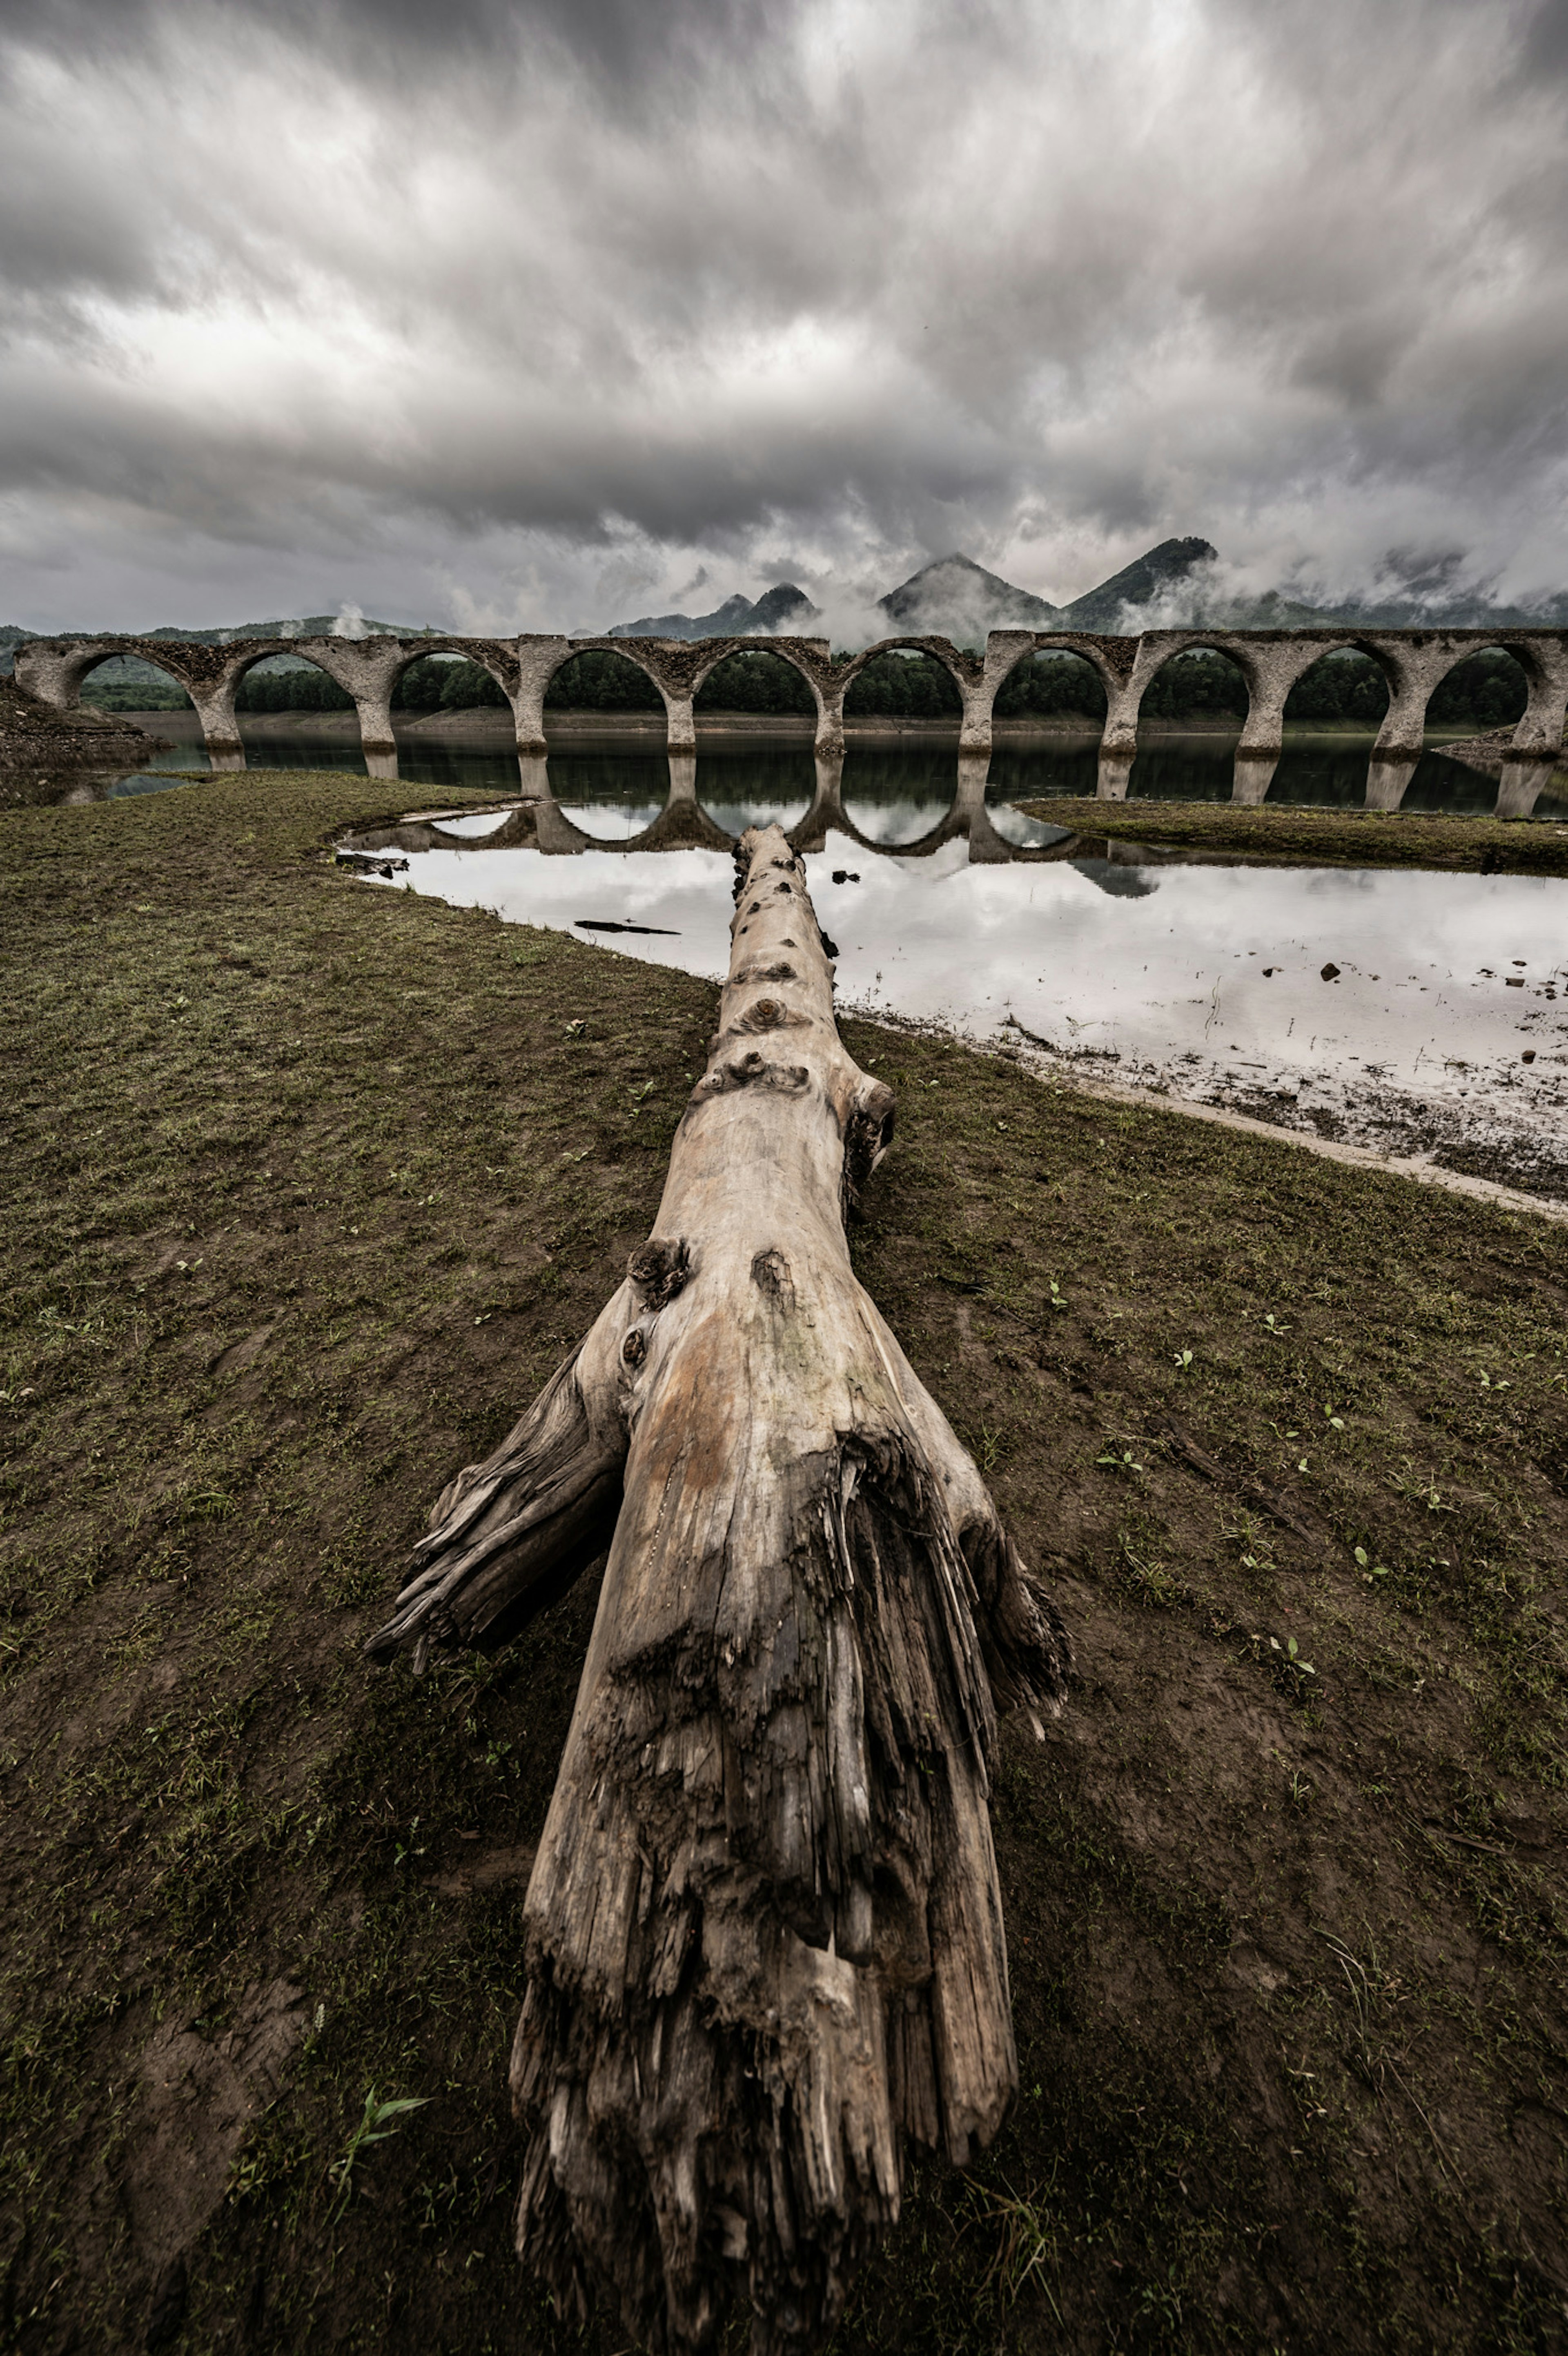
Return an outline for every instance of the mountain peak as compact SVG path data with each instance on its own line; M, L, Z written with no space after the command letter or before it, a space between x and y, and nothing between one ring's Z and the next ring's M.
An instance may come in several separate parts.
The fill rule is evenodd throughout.
M1187 577L1197 567L1217 562L1218 551L1204 539L1193 537L1165 540L1064 608L1062 619L1069 626L1091 631L1114 630L1124 607L1142 607L1153 603L1166 587Z
M801 590L791 584L779 584L754 602L736 593L711 613L694 616L677 612L614 625L604 634L612 638L650 637L693 640L713 637L775 635L783 630L799 634L817 618L818 610Z
M988 630L1009 626L1048 628L1058 624L1058 610L1047 601L1013 585L959 552L932 561L876 602L879 607L899 629L912 635L944 635L960 643L982 643Z

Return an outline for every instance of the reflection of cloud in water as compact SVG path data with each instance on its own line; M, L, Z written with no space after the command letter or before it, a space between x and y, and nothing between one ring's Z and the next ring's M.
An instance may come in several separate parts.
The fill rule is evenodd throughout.
M822 924L838 943L840 1001L993 1038L1011 1023L1061 1050L1094 1055L1095 1067L1199 1101L1233 1098L1305 1126L1323 1115L1348 1134L1421 1149L1423 1120L1459 1136L1523 1138L1539 1157L1560 1156L1568 1076L1567 883L1548 879L1389 871L1185 866L1095 861L972 865L961 838L915 862L879 857L831 832L824 851L806 855L810 884ZM716 978L726 964L729 863L726 853L689 849L665 853L587 851L570 859L478 849L414 854L399 884L522 921L569 929L582 917L667 926L678 937L612 936L617 951Z
M776 822L787 830L798 824L810 808L809 798L774 801L757 798L741 801L703 799L703 806L714 823L726 831L738 837L748 827L760 827Z
M660 815L664 802L617 802L575 798L560 799L558 806L580 830L601 841L627 841L645 830Z
M987 814L993 830L1003 840L1018 848L1039 848L1065 839L1066 830L1031 818L1004 798L992 799L988 787Z
M869 800L861 797L844 797L843 805L846 818L869 841L880 844L894 845L918 841L939 826L950 812L952 797L941 799Z
M454 817L444 817L437 821L443 833L472 838L478 841L508 824L514 813L510 811L468 813Z

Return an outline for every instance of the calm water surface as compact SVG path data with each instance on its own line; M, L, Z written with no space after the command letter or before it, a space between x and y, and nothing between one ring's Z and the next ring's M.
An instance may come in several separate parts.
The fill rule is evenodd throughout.
M806 861L815 906L836 945L842 1001L870 1014L946 1028L986 1044L1006 1044L1045 1071L1083 1072L1473 1171L1568 1198L1568 881L1393 871L1202 864L1139 847L1060 835L1028 864L974 859L961 836L918 858L881 853L832 830ZM565 857L484 846L497 818L471 814L442 829L452 846L413 851L390 884L594 939L618 952L718 980L728 959L730 860L717 850L583 850ZM898 809L925 818L928 805L908 795ZM605 924L650 928L605 936Z
M846 814L872 840L892 843L915 841L939 823L951 803L958 755L953 745L852 746L845 756L843 787ZM586 831L622 841L652 822L667 796L670 772L661 748L580 747L551 753L548 770L554 796ZM756 744L697 753L697 797L718 824L734 832L758 817L794 823L812 802L816 774L811 750L800 744ZM1340 735L1293 742L1282 756L1266 797L1271 804L1356 808L1364 802L1371 739ZM1037 796L1093 796L1099 756L1094 738L1060 737L1036 744L998 746L991 757L986 799L994 809ZM1140 751L1131 771L1129 799L1219 801L1231 798L1235 762L1229 740L1194 736ZM400 780L429 788L516 794L521 776L517 756L504 747L421 736L399 747ZM1422 757L1404 798L1405 809L1481 815L1496 805L1497 782L1433 750ZM251 769L324 766L365 775L365 756L342 736L303 729L251 743L246 756ZM164 789L170 782L209 774L208 755L199 745L182 744L158 755L147 769L108 785L110 797ZM1568 806L1543 797L1536 813L1542 818L1568 818Z

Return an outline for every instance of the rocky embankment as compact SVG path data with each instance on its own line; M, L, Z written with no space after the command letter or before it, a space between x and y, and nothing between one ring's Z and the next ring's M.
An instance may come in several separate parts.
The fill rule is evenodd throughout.
M1502 768L1511 756L1515 729L1510 723L1461 740L1439 742L1431 748L1444 755L1489 776L1500 777Z
M83 706L62 712L25 692L13 680L0 678L0 769L59 768L70 766L98 769L121 765L131 766L151 755L159 741L119 715L110 716Z

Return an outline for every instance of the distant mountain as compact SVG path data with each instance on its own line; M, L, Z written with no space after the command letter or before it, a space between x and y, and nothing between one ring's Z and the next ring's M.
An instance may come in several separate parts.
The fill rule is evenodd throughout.
M789 634L802 636L818 617L819 610L795 584L780 584L754 602L736 594L710 614L695 616L675 613L613 625L605 634L612 638L659 637L694 640L711 637Z
M1197 568L1218 562L1218 551L1202 538L1168 539L1060 610L1059 626L1093 632L1114 632L1121 625L1125 608L1140 608L1154 603L1175 584L1187 581Z
M931 562L877 601L896 632L917 636L943 635L959 643L982 644L988 630L1008 626L1047 629L1062 626L1058 609L1031 593L1017 588L961 554L955 553Z

